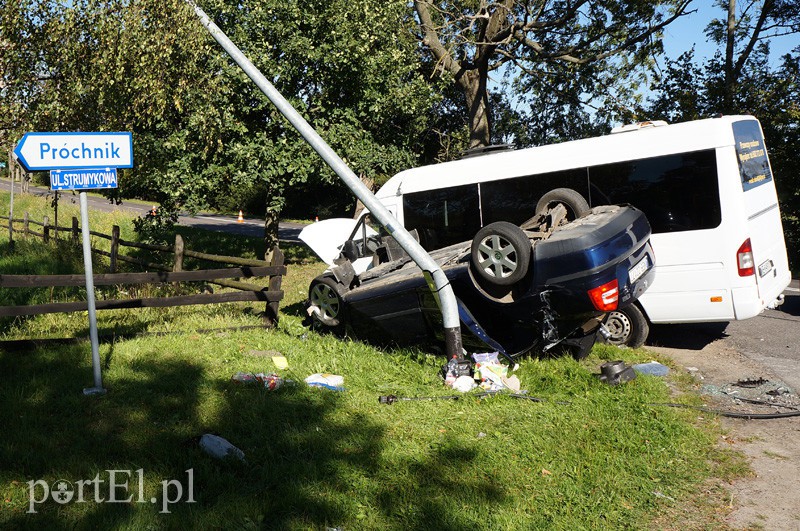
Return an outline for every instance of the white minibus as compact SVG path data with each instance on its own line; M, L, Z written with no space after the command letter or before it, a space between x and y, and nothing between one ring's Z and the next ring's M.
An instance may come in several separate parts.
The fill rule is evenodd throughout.
M590 205L629 203L645 212L653 229L652 243L656 258L656 279L634 307L609 314L607 324L612 342L636 347L644 343L651 323L676 323L725 321L749 318L782 301L782 293L791 280L776 191L760 124L752 116L726 116L683 123L647 122L618 128L605 136L524 149L503 151L407 170L394 176L375 194L407 229L417 229L422 244L429 250L472 239L481 226L500 220L519 224L530 218L540 197L554 188L571 188L582 194Z

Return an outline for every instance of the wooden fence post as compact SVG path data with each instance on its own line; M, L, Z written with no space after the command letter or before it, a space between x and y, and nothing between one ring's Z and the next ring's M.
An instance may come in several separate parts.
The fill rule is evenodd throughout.
M174 272L178 272L183 271L184 252L185 246L184 240L180 234L176 234L175 238L174 253L175 254L173 270Z
M27 239L29 235L30 232L29 227L29 214L26 210L26 212L24 212L23 221L23 235L25 239Z
M50 239L50 231L49 218L48 216L44 216L43 223L43 239L45 243L48 243Z
M180 234L176 234L175 238L174 253L175 255L173 269L174 272L178 272L183 271L184 254L185 248L185 244L184 240ZM176 282L172 286L177 290L180 286L180 282Z
M117 259L119 244L119 240L120 230L119 226L113 225L112 229L110 251L110 262L109 269L110 273L116 273L117 263Z
M72 216L72 227L71 231L72 235L72 239L74 244L78 244L79 240L79 226L77 217Z
M278 322L279 301L274 302L268 302L266 305L263 321L266 327L275 327ZM284 265L284 254L276 244L272 252L270 266L280 266ZM280 291L282 280L282 275L274 275L270 277L267 289L270 291Z

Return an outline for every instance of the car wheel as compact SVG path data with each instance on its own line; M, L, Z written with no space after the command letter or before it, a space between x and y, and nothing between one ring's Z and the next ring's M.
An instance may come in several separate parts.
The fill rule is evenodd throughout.
M472 242L471 249L471 257L474 268L481 277L493 285L510 286L522 279L528 271L531 257L531 243L525 233L517 226L511 223L501 221L489 224L478 231Z
M622 309L609 312L604 325L611 335L606 341L610 344L635 348L641 347L644 344L649 332L649 326L647 320L641 310L634 303Z
M315 309L312 315L317 321L326 326L332 328L339 326L341 322L341 316L344 309L344 303L342 299L342 295L345 291L343 286L330 277L321 277L313 281L309 289L309 299L310 307Z
M567 219L571 221L582 217L590 212L590 208L587 202L582 195L573 189L565 188L558 188L552 190L544 195L538 202L536 206L536 215L544 214L550 209L561 203L567 210Z

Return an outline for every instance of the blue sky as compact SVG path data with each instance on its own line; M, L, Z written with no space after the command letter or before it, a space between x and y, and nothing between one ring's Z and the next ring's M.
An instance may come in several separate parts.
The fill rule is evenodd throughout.
M690 9L697 12L680 18L665 28L664 35L664 45L667 58L676 59L684 52L690 49L692 45L696 45L695 59L700 59L713 56L717 49L713 42L709 42L704 33L705 28L713 18L721 18L727 15L722 9L714 7L712 0L696 0ZM800 35L795 35L780 37L772 40L770 56L773 64L777 64L780 56L790 51L800 44Z

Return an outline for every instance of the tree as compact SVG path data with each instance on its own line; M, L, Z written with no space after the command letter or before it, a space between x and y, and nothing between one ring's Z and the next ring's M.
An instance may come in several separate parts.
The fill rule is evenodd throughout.
M134 132L135 168L121 172L118 196L147 198L162 203L159 212L213 208L266 212L268 250L277 239L277 217L286 205L286 193L307 204L316 195L320 203L353 202L334 175L214 42L184 0L21 0L4 4L0 9L3 25L0 47L13 42L12 52L3 54L0 117L17 117L6 127L16 135L27 130L77 131L82 130L125 130ZM332 1L263 0L248 2L209 0L205 9L357 172L380 180L415 162L437 98L435 87L422 78L414 36L401 29L412 22L404 2L368 0L358 2ZM327 195L303 193L308 187L324 187Z
M800 4L795 0L744 0L737 5L737 0L717 0L717 6L727 12L726 19L715 19L708 25L706 33L716 43L724 46L724 56L723 71L724 79L722 105L722 112L730 113L736 106L734 102L740 77L754 52L761 46L766 46L774 39L800 32Z
M574 98L587 93L599 97L598 81L604 89L631 73L653 53L661 50L658 33L668 24L684 13L691 0L666 0L661 2L625 0L506 0L435 4L430 0L414 0L419 27L419 39L431 54L438 72L449 77L463 95L469 119L470 147L488 145L492 137L492 120L489 77L494 72L517 77L518 86L542 84L549 78L551 87L563 93L558 96L564 104L574 105Z
M762 126L779 197L790 261L795 271L800 267L800 196L800 161L797 156L800 146L800 46L782 57L777 66L773 66L770 55L770 42L786 34L788 28L797 28L800 17L794 5L785 4L776 9L776 2L747 2L743 17L735 18L734 31L729 33L728 17L711 21L707 32L720 45L720 51L700 65L696 63L692 49L675 61L668 60L662 78L656 86L648 108L640 113L652 119L665 119L671 122L691 120L719 114L752 114L758 118ZM732 13L729 7L735 5L732 1L718 4L726 14ZM749 14L762 23L744 23ZM777 20L778 12L786 16ZM775 33L774 28L785 28ZM770 10L766 16L763 9Z

